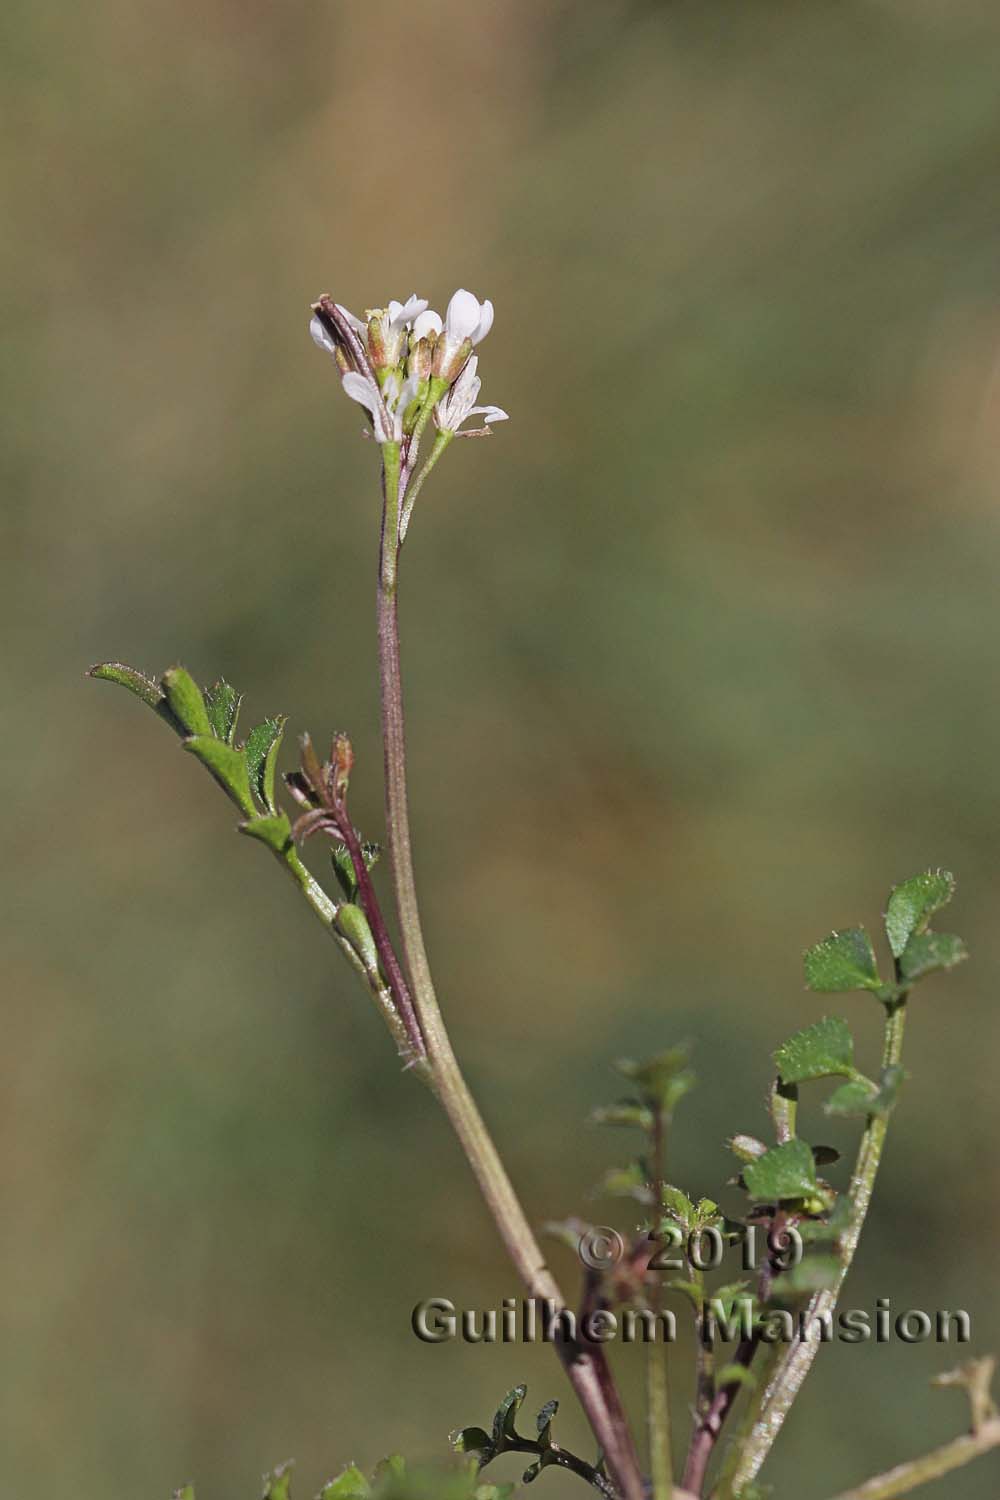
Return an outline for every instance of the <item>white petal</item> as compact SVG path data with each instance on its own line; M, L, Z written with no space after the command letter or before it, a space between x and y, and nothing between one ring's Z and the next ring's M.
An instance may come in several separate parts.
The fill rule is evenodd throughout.
M442 320L439 314L433 310L421 311L414 321L413 328L413 336L415 341L426 336L430 333L440 334L443 326Z
M495 406L474 406L467 415L471 416L476 415L482 415L486 424L496 421L500 421L509 419L509 414Z
M309 332L316 345L332 355L336 353L336 342L318 317L313 315L309 325Z
M350 312L347 308L340 304L335 304L356 332L363 334L366 332L367 324Z
M395 300L390 300L387 307L387 311L390 322L394 322L403 311L403 304Z
M445 322L448 341L458 344L475 332L480 322L481 311L479 301L471 292L460 288L451 298L447 308Z
M476 329L471 336L474 344L478 344L489 332L494 322L494 310L492 302L487 299L482 305L480 318Z
M342 384L345 391L351 399L364 406L376 420L379 406L377 391L369 379L357 372L349 371L342 375Z
M406 322L411 322L428 308L428 300L420 298L414 293L410 295L402 309Z

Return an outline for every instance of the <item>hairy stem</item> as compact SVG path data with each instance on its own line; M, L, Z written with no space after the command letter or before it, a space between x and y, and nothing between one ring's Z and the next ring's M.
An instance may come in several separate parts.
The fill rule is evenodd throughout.
M669 1383L667 1361L667 1346L662 1347L652 1338L647 1349L647 1414L652 1492L652 1500L670 1500L673 1492ZM663 1109L657 1105L654 1109L652 1143L654 1214L660 1216L665 1176L665 1125ZM652 1310L657 1320L662 1308L663 1294L660 1276L655 1272L650 1298Z
M871 1199L883 1149L888 1123L886 1115L869 1116L848 1190L852 1212L850 1224L839 1240L840 1269L833 1287L813 1295L801 1324L806 1336L798 1335L781 1359L764 1394L759 1415L749 1435L732 1480L735 1495L756 1476L775 1441L819 1350L821 1340L808 1337L808 1331L833 1312L853 1260ZM883 1051L883 1067L900 1064L904 1031L906 992L887 1004Z
M1000 1418L993 1418L972 1433L963 1435L917 1459L901 1464L853 1489L841 1493L835 1500L891 1500L908 1493L922 1484L941 1477L1000 1445Z
M426 1044L432 1084L465 1152L507 1251L532 1297L551 1299L560 1310L566 1304L551 1273L454 1056L437 1001L421 928L412 860L406 773L405 736L397 609L397 580L400 491L398 449L384 445L386 455L381 555L379 568L378 619L387 832L404 958L415 1008ZM642 1500L643 1485L633 1441L616 1391L611 1383L603 1350L565 1341L555 1346L603 1452L609 1473L624 1500Z

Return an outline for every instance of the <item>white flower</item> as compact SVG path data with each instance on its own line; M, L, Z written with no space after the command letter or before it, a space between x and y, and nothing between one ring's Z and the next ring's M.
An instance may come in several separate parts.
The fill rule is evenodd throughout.
M327 352L332 356L336 355L337 344L317 315L313 315L309 325L309 332L316 345Z
M435 373L454 380L459 373L458 360L468 341L473 347L486 337L492 326L494 314L492 301L481 302L470 292L460 288L451 298L446 311L443 330L435 349Z
M372 361L380 368L392 368L401 364L406 351L406 340L410 325L424 313L428 306L427 300L412 294L405 304L392 299L386 308L368 310L366 314L367 321L359 318L338 303L336 307L359 337L363 347L370 357L376 353L371 347L370 322L376 322L376 338L381 347L379 359ZM310 323L310 334L317 345L332 355L336 356L337 342L320 319L315 314Z
M460 426L469 416L482 415L485 424L508 419L508 413L495 406L475 406L482 383L477 375L478 356L471 356L455 383L435 407L435 420L439 429L456 434Z
M473 294L460 288L451 298L446 312L444 329L446 341L458 346L468 337L475 346L489 333L493 323L494 313L492 302L487 300L481 304Z
M369 318L377 323L376 338L380 338L382 346L381 358L375 362L383 368L394 368L400 365L405 355L409 327L428 307L428 301L411 294L405 304L391 299L386 309L374 309L369 312ZM376 351L371 348L371 334L369 330L369 346L373 355Z
M416 397L418 381L414 375L401 383L395 371L388 376L380 393L376 382L357 372L349 371L342 376L342 385L348 396L366 408L372 419L375 437L379 444L391 441L400 442L403 436L403 421L406 410Z

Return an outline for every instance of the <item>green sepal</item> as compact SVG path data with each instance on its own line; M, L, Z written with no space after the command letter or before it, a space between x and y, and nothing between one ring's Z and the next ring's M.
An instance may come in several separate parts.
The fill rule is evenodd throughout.
M885 930L894 958L900 958L911 938L924 932L932 916L951 901L955 888L955 880L950 871L933 871L929 870L903 882L892 890L888 899L885 917Z
M138 670L124 663L108 662L96 664L90 668L87 675L97 680L105 680L125 687L159 715L177 734L183 737L188 732L171 708L161 685Z
M378 954L367 918L360 907L350 902L346 902L338 906L334 924L356 951L369 975L376 977L379 973Z
M223 679L219 679L216 683L205 689L203 697L211 728L216 737L228 744L233 745L242 696L233 686Z
M291 826L287 815L282 812L274 816L264 816L254 817L240 824L239 831L264 843L278 854L284 853L292 841Z
M837 1075L852 1076L855 1071L853 1064L853 1039L846 1021L837 1017L825 1017L786 1040L773 1055L783 1085L795 1084Z
M955 935L933 932L912 935L898 960L900 979L903 984L911 983L937 971L950 969L969 957L963 940Z
M162 687L170 708L188 735L198 737L215 737L202 692L189 673L181 665L169 668L162 678Z
M242 749L235 749L209 734L193 736L184 740L184 747L199 759L249 819L254 819L257 811L251 795L245 754Z
M716 1371L714 1376L716 1389L720 1389L731 1384L738 1384L752 1390L757 1384L757 1378L747 1366L730 1362L724 1365Z
M875 954L870 937L864 928L853 928L835 932L805 952L804 962L807 987L814 991L827 993L860 990L879 991L885 988L878 974Z
M368 1500L371 1495L371 1487L365 1475L354 1464L350 1464L337 1476L322 1487L316 1500Z
M811 1197L816 1193L818 1186L812 1149L805 1141L795 1138L770 1150L762 1157L746 1165L743 1171L743 1178L748 1192L758 1201L792 1200Z
M272 814L278 811L275 790L277 760L287 719L283 714L265 720L250 731L247 737L245 748L249 782L252 789L266 810Z

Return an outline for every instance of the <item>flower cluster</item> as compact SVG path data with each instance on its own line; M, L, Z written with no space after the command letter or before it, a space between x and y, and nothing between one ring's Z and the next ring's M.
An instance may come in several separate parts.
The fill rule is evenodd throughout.
M375 439L381 444L412 442L431 418L441 435L469 436L488 432L490 423L506 419L507 414L496 406L476 406L481 383L477 375L478 361L472 350L488 334L493 322L493 306L463 289L453 294L443 318L414 294L404 303L391 300L386 308L369 309L362 320L326 296L314 304L310 332L315 342L337 360L345 392L368 411ZM483 426L472 431L458 432L467 417L482 416Z

